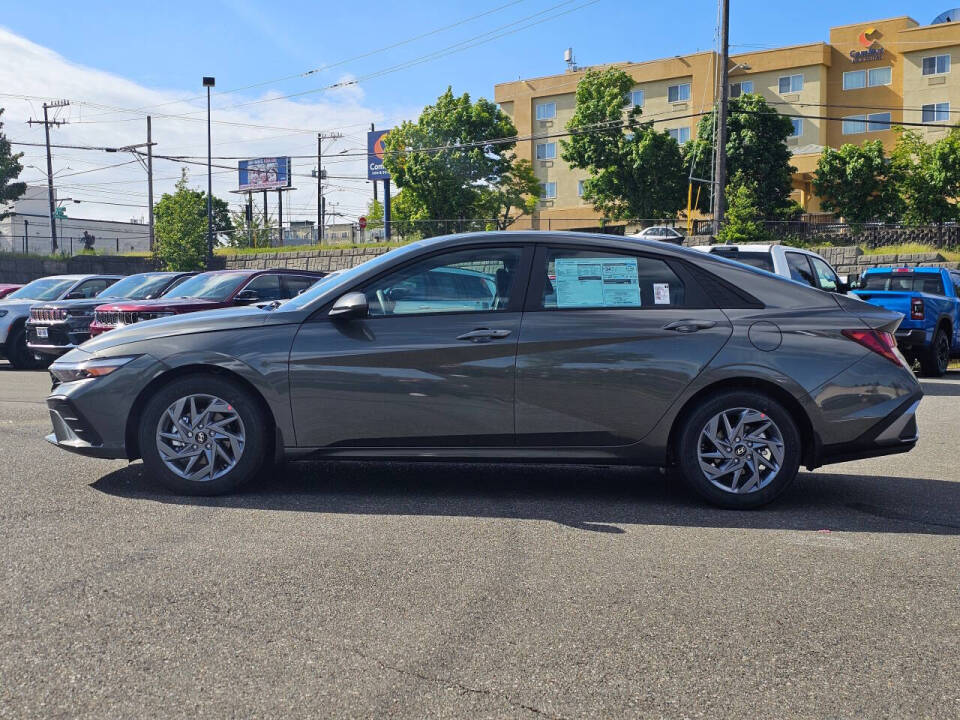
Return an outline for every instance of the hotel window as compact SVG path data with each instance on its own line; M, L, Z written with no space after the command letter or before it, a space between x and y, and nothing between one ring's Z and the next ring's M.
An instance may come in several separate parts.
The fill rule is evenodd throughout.
M868 121L868 131L873 132L889 130L891 125L891 113L887 112L882 113L875 113L867 115Z
M892 67L880 67L871 69L868 72L868 86L872 87L877 86L889 85L892 81Z
M803 90L803 74L796 74L794 75L780 77L778 83L778 89L780 94L793 93L797 93Z
M743 94L753 93L753 81L743 81L730 84L730 98L736 98Z
M668 87L668 101L672 103L684 101L689 101L691 88L690 83L685 83L683 84L673 85Z
M628 102L633 106L638 107L642 107L644 104L644 90L636 90L629 93L628 98Z
M556 182L540 183L541 193L540 197L543 199L552 199L556 197Z
M803 131L803 123L802 118L791 118L791 122L793 127L791 135L788 137L798 137L802 135Z
M866 81L867 79L865 70L843 72L843 89L846 90L860 89L866 87Z
M922 106L922 123L943 122L949 121L950 110L950 106L949 102L932 104L926 104Z
M577 193L578 197L583 197L584 191L584 180L578 180L577 189Z
M539 160L543 160L554 159L556 156L556 145L555 141L550 143L538 143L536 146L536 158Z
M845 117L842 122L842 134L846 135L853 134L858 134L866 132L866 116L863 115Z
M681 145L684 144L690 140L690 126L668 129L667 133Z
M951 56L948 54L926 57L922 58L922 76L945 74L950 72Z
M551 102L549 103L541 103L536 106L536 120L548 120L556 117L556 102Z

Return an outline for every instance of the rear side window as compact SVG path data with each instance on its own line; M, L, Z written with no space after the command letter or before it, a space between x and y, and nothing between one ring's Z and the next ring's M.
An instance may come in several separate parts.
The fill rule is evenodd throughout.
M732 251L723 251L715 249L712 252L725 258L739 262L773 273L774 271L774 265L771 255L767 252L754 252L734 250Z
M263 301L270 301L283 299L281 295L279 275L275 274L265 274L256 277L247 284L243 289L245 291L253 291L257 292L257 299Z
M288 275L281 275L282 292L283 299L289 299L295 297L300 293L312 286L318 279L317 277Z
M660 309L685 306L685 285L667 263L659 259L601 251L552 249L547 251L545 267L540 268L546 274L540 306L544 309L637 308Z
M787 252L786 257L791 279L804 283L812 287L818 287L806 256L802 254L794 252Z

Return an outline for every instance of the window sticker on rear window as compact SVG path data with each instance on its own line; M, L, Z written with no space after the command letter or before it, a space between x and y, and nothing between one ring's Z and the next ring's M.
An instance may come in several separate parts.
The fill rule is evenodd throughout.
M626 257L608 257L586 258L557 258L555 262L557 308L578 307L639 307L641 303L638 275L637 259Z

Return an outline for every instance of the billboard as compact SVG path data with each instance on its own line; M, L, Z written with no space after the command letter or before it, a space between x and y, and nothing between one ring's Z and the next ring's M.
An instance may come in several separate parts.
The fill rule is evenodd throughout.
M291 165L289 157L272 157L238 161L239 177L239 191L257 191L291 187Z
M368 180L386 180L390 179L390 174L383 165L384 149L383 143L386 135L389 131L389 129L368 132L368 165L367 169L368 175Z

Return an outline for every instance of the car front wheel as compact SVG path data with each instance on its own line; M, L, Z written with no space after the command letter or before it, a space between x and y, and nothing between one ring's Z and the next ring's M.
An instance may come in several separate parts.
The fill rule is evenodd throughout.
M266 448L266 437L263 413L254 397L244 387L220 377L209 375L192 375L175 380L161 388L148 402L142 414L139 432L139 445L144 464L149 473L175 492L188 495L215 495L233 492L251 479L263 465Z
M801 452L801 438L794 420L781 404L761 393L750 391L731 391L716 395L708 399L688 417L681 430L678 451L681 473L692 489L713 504L732 509L752 509L771 502L792 483L798 471Z
M46 366L43 361L36 356L27 346L26 329L22 326L14 330L8 342L8 349L7 351L8 359L15 369L36 369Z

